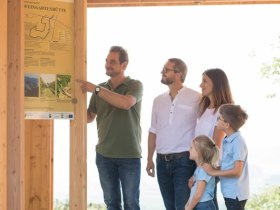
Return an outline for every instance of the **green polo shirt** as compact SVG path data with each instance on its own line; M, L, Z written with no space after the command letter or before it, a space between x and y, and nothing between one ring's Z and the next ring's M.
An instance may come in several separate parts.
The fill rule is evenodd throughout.
M88 112L92 112L97 114L96 120L97 122L98 138L98 142L96 146L96 152L106 157L115 158L141 158L141 135L140 118L141 104L143 92L143 87L141 82L137 80L130 79L130 77L126 77L125 81L119 85L116 89L112 90L112 89L108 81L100 84L100 86L104 87L119 94L126 95L133 95L136 99L136 104L128 110L117 108L108 103L101 98L97 95L93 93L91 97L90 103L88 108Z

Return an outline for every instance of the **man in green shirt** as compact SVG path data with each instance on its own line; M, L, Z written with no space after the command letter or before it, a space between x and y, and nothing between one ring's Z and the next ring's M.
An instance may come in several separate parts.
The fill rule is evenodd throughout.
M141 134L140 119L141 103L143 91L143 87L140 81L132 79L124 74L128 63L128 54L124 48L117 46L112 46L106 59L105 69L107 74L111 79L98 85L93 84L85 81L80 81L82 92L93 92L87 112L87 119L88 123L92 122L96 116L98 135L98 142L96 146L96 162L99 173L100 182L103 190L104 200L108 210L123 210L121 198L123 196L124 210L136 210L140 209L139 200L139 192L141 165Z

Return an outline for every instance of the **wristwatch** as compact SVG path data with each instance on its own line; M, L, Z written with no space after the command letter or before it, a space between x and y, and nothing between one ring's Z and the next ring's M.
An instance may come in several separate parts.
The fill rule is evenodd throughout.
M101 90L101 87L100 86L96 86L95 89L95 94L98 95L98 94Z

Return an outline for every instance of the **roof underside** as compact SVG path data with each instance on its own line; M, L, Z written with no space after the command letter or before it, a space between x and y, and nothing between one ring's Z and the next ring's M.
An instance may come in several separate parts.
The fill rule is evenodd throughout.
M240 4L238 5L247 4L279 4L280 0L268 0L270 1L262 0L230 0L232 1L226 0L87 0L88 4L88 7L112 7L133 6L170 6L191 5L235 5Z

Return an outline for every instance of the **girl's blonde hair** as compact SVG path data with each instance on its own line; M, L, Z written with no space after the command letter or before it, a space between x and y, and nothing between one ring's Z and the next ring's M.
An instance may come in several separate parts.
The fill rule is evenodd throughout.
M218 147L211 138L205 135L201 135L199 136L198 136L193 140L195 148L201 158L200 160L202 164L205 163L211 164L213 167L217 167L217 165L219 158L219 149Z

